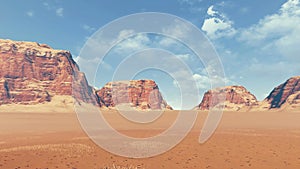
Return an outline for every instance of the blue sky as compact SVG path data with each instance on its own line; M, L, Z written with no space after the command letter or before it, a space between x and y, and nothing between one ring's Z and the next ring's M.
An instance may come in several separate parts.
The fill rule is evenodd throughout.
M262 1L256 0L242 0L238 1L232 0L219 1L215 0L167 0L163 1L155 0L150 1L146 0L104 0L100 1L94 0L81 1L61 0L28 0L24 1L14 0L3 0L0 7L0 38L27 41L35 41L48 44L54 48L70 50L75 58L79 55L81 49L89 37L100 28L119 17L140 12L159 12L172 14L189 21L201 30L213 44L220 57L224 67L226 85L243 85L261 100L276 86L292 76L300 75L299 58L300 50L299 46L300 38L300 5L299 0L266 0ZM203 92L210 88L209 78L205 72L205 68L202 64L195 61L193 53L187 49L179 48L178 45L162 49L172 51L178 57L184 60L193 70L193 76L197 81L200 93L199 100L192 101L192 105L201 99ZM176 100L177 92L173 80L165 74L152 71L141 73L135 78L152 78L157 81L166 99L175 108L180 103ZM128 43L146 47L158 47L162 37L149 35L137 35L119 44L111 54L113 58L118 56L118 51ZM104 77L99 73L96 82L89 82L100 88L109 80L110 76ZM106 68L114 69L118 62L108 57ZM122 54L131 53L130 48L123 48ZM81 67L83 71L87 68Z

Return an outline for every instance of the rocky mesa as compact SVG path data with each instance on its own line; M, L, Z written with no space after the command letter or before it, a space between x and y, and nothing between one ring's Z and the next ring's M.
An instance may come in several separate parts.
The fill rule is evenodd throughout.
M73 104L73 97L78 103L83 102L90 103L102 107L113 107L118 104L123 103L130 103L132 107L140 109L172 109L163 98L156 83L152 80L137 80L118 82L111 82L106 84L101 90L97 91L89 85L84 74L80 71L78 66L73 59L69 51L53 49L47 45L34 42L29 42L6 40L0 39L0 97L0 105L8 105L12 104L25 105L36 105L40 103L66 102ZM52 105L55 110L57 104Z
M294 76L296 77L292 77L285 82L274 88L271 92L264 100L261 105L262 108L269 109L291 108L300 108L300 76Z
M136 80L109 82L104 87L97 91L93 87L89 86L84 73L80 72L78 65L74 61L70 52L65 50L57 50L52 48L47 45L34 42L29 42L6 40L0 39L0 106L13 104L26 105L36 105L40 103L61 102L65 102L64 96L70 99L76 98L77 103L84 102L93 104L102 107L107 107L112 108L120 104L126 103L135 108L140 110L157 109L172 109L163 98L158 86L153 80ZM225 110L237 111L238 110L249 110L296 109L300 109L300 76L295 76L276 87L272 91L264 101L258 102L255 96L242 86L228 86L207 91L204 95L201 103L195 108L201 110L208 110L220 103L220 98L212 96L224 95L225 99ZM56 99L61 96L63 99Z
M116 81L107 83L104 87L97 91L96 92L98 98L98 102L102 103L107 107L112 108L119 104L128 103L133 107L142 110L153 109L151 110L160 109L173 109L166 102L163 98L160 92L157 84L152 80L132 80L128 81Z
M258 102L255 96L248 91L245 87L241 86L228 86L224 87L210 90L205 93L201 102L196 108L196 109L201 110L208 110L211 108L220 104L221 100L225 99L224 106L224 110L230 110L235 111L247 109L251 108L253 106L258 104Z
M71 96L75 95L78 100L90 103L97 104L93 88L89 86L84 74L79 71L79 68L73 59L71 54L69 51L53 49L47 45L33 42L27 42L7 40L0 40L0 105L5 104L21 104L30 105L40 103L50 102L56 96Z

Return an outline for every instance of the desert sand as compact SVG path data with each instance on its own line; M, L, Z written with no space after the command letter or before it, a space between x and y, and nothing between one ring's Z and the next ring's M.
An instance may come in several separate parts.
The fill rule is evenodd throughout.
M224 112L222 120L214 135L205 144L199 144L198 139L200 132L208 112L199 111L197 120L192 130L182 142L168 152L151 158L139 159L120 157L105 151L90 140L81 127L74 112L62 113L45 113L31 112L33 113L3 112L0 113L0 169L7 169L23 168L34 169L58 168L63 169L98 169L115 166L131 168L159 169L163 168L170 169L238 169L243 168L247 169L251 168L256 169L300 169L300 112L271 111L257 112ZM164 115L154 123L143 125L128 122L121 117L117 112L106 110L103 113L112 126L120 132L129 136L138 137L146 137L155 135L163 131L166 127L170 126L176 117L178 111L166 111Z

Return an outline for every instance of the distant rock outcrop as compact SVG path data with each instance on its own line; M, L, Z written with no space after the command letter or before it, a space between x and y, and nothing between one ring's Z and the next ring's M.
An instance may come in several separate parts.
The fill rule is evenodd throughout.
M262 105L265 108L272 109L276 109L284 107L297 107L297 105L300 109L300 76L296 76L287 80L287 81L280 85L274 88L272 91L263 102Z
M53 96L61 95L68 96L74 95L80 101L97 104L96 97L92 88L89 86L83 73L79 72L79 68L72 58L72 56L69 51L59 50L55 50L46 45L33 42L26 42L6 40L0 40L0 105L13 103L20 104L35 104L39 103L50 102Z
M228 87L224 87L211 90L207 91L204 95L202 101L196 108L196 109L203 110L208 110L213 107L219 104L220 104L221 100L218 96L224 97L222 98L225 99L224 106L224 110L232 110L234 111L239 110L243 108L250 108L250 107L258 104L256 97L248 91L245 87L241 86L226 86ZM215 97L213 99L213 96L217 96Z
M53 49L47 45L34 42L27 42L7 40L0 39L0 105L8 104L34 105L39 103L56 102L70 103L73 96L78 103L84 102L93 104L102 107L115 107L120 104L124 103L140 110L168 109L172 109L163 98L156 83L152 80L138 80L111 82L107 83L103 88L97 91L89 86L84 73L80 72L78 66L73 59L69 51ZM205 93L202 101L195 109L208 110L220 103L220 97L213 98L213 95L223 95L225 98L225 110L255 110L259 111L269 109L274 109L291 108L295 110L300 110L300 76L296 76L289 79L284 83L275 88L264 101L258 102L255 96L241 86L229 86L211 90ZM64 99L65 95L69 98ZM56 103L51 105L57 105Z
M151 109L153 110L158 109L172 109L166 102L163 98L155 81L151 80L131 80L129 81L121 81L111 82L107 83L104 87L97 91L96 92L98 98L98 102L103 103L107 107L114 107L119 104L130 104L130 106L135 108L144 110Z

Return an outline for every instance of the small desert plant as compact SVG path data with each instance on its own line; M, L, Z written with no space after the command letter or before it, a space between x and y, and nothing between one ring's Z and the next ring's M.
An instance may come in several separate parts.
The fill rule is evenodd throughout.
M141 168L140 166L132 166L134 165L126 166L121 166L113 164L112 166L106 166L100 169L143 169L145 168Z

